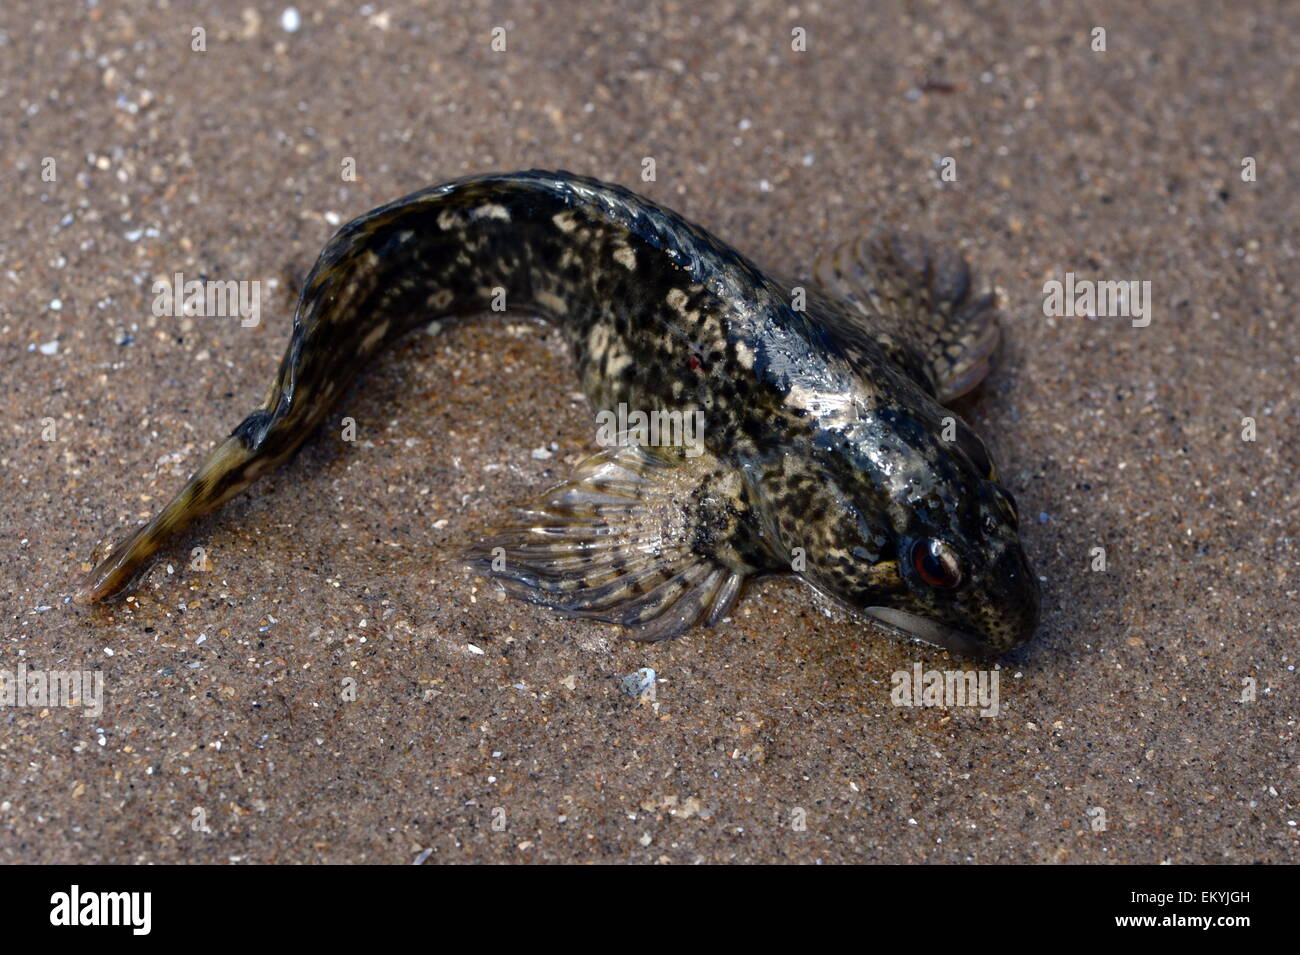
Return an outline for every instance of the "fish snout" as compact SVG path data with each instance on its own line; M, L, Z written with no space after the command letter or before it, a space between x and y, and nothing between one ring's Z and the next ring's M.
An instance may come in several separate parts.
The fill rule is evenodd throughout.
M1041 589L1039 579L1030 565L1023 547L1015 546L1004 553L995 567L994 578L997 582L999 617L994 626L989 641L993 653L1003 653L1023 645L1033 636L1039 623L1041 606Z

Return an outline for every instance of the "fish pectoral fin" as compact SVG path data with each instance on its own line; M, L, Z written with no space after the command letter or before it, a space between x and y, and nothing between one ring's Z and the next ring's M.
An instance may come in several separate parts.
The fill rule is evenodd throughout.
M955 249L932 245L918 237L880 231L849 241L820 256L814 266L814 279L829 295L847 302L864 320L862 329L888 348L894 334L919 357L937 398L945 404L975 388L988 373L990 360L999 340L995 295L991 292L973 294L971 274L967 262Z
M654 641L671 638L701 622L710 626L721 620L732 606L750 569L726 549L726 514L731 483L708 454L694 459L670 452L633 446L606 450L580 463L571 479L543 493L534 504L520 512L520 522L490 531L468 549L465 558L474 570L501 582L512 595L560 612L624 625L635 640Z

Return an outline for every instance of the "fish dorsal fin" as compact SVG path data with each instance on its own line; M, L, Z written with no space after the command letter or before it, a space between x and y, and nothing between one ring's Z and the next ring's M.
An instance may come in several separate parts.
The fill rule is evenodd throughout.
M819 257L814 267L814 280L828 295L847 303L860 319L860 329L893 354L910 349L919 357L936 398L945 404L973 389L985 376L998 341L995 296L990 292L973 295L970 269L960 253L909 235L877 232L842 244Z
M727 615L750 569L729 549L725 524L729 496L727 475L708 454L693 459L676 453L633 445L605 450L579 463L571 479L543 493L536 502L519 513L519 522L491 531L470 547L465 557L473 569L500 581L513 595L564 613L620 624L630 629L632 638L652 642L675 636L700 622L710 626Z

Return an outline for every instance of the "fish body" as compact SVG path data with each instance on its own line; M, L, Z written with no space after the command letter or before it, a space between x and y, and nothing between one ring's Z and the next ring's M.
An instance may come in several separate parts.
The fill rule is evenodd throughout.
M815 281L802 285L773 278L710 233L627 189L568 173L534 171L457 179L389 203L345 225L326 245L302 289L289 346L265 401L233 431L160 514L114 550L81 584L79 600L98 600L124 587L167 540L290 457L337 404L358 372L387 344L425 322L503 310L539 315L564 329L585 392L598 412L625 408L703 421L698 447L649 446L623 435L526 508L515 523L484 534L466 553L467 561L520 596L563 612L620 622L640 639L660 639L725 617L748 577L773 572L795 572L825 594L912 635L968 653L999 653L1027 640L1038 620L1039 588L1018 538L1014 506L978 437L942 404L982 379L997 336L991 296L973 296L964 260L917 241L883 235L842 246L819 262Z

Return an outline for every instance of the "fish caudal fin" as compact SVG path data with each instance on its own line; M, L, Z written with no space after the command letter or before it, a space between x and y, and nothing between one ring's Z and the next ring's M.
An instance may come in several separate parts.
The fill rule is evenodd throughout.
M973 295L970 269L961 254L950 248L934 246L915 236L878 232L843 244L820 256L814 267L814 277L826 292L850 304L861 315L902 339L920 356L940 402L948 402L975 388L989 372L989 362L999 340L995 297L990 291Z
M79 603L93 603L117 593L145 570L148 560L166 543L201 518L241 491L265 469L265 462L238 437L232 435L222 442L176 496L152 520L116 546L112 552L82 579L73 598Z
M534 506L521 512L520 523L492 531L468 550L465 558L474 570L499 580L513 596L568 614L624 625L635 640L654 641L672 638L701 621L710 626L724 617L736 599L748 568L726 556L726 534L714 537L697 505L701 483L716 477L706 465L651 449L632 446L604 451L581 462L571 480L544 493Z

